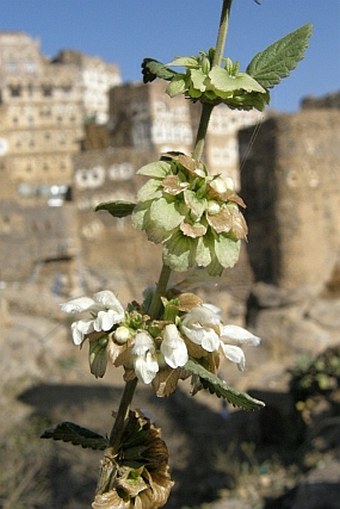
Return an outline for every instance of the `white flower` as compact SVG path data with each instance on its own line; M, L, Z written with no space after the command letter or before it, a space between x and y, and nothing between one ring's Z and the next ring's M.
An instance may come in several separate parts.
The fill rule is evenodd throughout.
M126 343L127 341L133 337L131 332L129 328L125 326L120 326L115 330L114 337L115 341L119 344L121 345Z
M170 367L174 369L184 366L188 360L188 353L186 345L184 340L180 335L178 330L175 324L170 324L165 327L163 335L163 340L161 344L160 350L164 357L165 361Z
M220 343L220 333L221 329L220 314L220 310L215 306L203 304L202 306L196 307L184 316L181 325L181 332L194 343L200 345L205 351L212 352L219 349Z
M227 359L237 364L239 369L243 371L245 367L245 356L243 350L237 346L224 343L224 339L232 340L242 344L247 344L251 345L256 346L260 343L260 338L254 335L245 329L239 326L235 325L227 325L222 327L221 341L220 344L222 350Z
M93 299L88 297L81 297L67 302L61 305L61 309L65 312L70 313L78 313L87 311L93 316L90 318L74 322L71 326L73 341L76 345L80 345L84 340L87 334L96 331L102 331L107 332L116 324L121 322L124 318L124 308L116 297L111 291L105 290L95 294Z
M147 332L141 331L136 334L135 343L132 349L133 361L135 371L138 378L140 380L147 384L151 383L154 378L159 370L159 366L156 357L156 353L153 339Z
M205 351L212 352L221 350L227 359L237 364L239 369L243 371L245 367L245 355L242 349L238 346L226 343L225 340L230 340L242 344L246 344L256 346L260 343L260 338L254 335L242 327L235 325L228 325L224 326L221 321L221 309L211 304L204 304L201 306L195 307L183 317L181 325L181 332L194 343L200 345Z

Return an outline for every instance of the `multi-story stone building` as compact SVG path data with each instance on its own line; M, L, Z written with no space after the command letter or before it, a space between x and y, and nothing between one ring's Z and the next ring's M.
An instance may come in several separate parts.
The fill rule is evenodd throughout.
M21 32L0 32L0 170L5 183L0 190L0 197L8 199L19 199L26 204L32 204L42 200L51 204L58 204L71 187L73 176L73 168L72 157L80 151L84 135L84 125L88 120L106 122L108 107L108 89L120 82L120 74L117 66L105 63L101 59L70 50L61 51L55 59L49 61L40 54L40 42Z
M38 198L48 199L64 193L71 186L73 170L72 163L72 156L79 151L80 143L83 137L83 125L84 113L81 101L81 91L78 81L77 69L59 64L50 64L40 53L39 42L20 32L0 33L0 94L1 98L0 113L2 120L0 135L0 153L3 179L7 184L0 189L0 198L19 200L27 204L34 204Z
M139 83L130 83L110 90L110 112L109 127L112 132L112 144L116 146L127 147L138 149L155 149L160 152L172 150L190 151L193 141L193 135L189 103L180 96L172 99L164 93L164 86L162 82L154 82L149 85Z
M192 150L200 115L200 105L191 103L181 96L171 98L165 94L166 83L160 81L156 81L145 85L141 83L129 84L111 89L110 94L110 119L109 126L112 130L112 145L117 146L127 146L137 148L152 149L161 153L171 150L178 150L189 154ZM238 184L239 157L237 133L240 128L258 124L263 118L263 114L256 111L244 112L230 110L224 104L214 108L212 115L205 146L204 159L211 172L229 174Z
M101 58L90 56L81 52L72 50L61 50L52 62L62 64L72 67L78 71L82 102L87 121L92 121L98 124L106 124L108 121L108 95L109 89L121 84L121 79L120 70L117 65L105 62Z

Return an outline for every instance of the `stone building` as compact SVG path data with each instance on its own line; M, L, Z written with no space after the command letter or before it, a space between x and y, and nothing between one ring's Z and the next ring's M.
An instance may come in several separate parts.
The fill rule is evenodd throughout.
M110 90L110 116L109 127L112 131L112 145L156 150L160 153L173 150L191 153L194 143L200 115L200 105L191 103L182 96L171 98L165 94L166 84L160 80L145 85L141 83L129 84ZM205 147L204 159L210 170L214 173L227 173L239 182L238 173L239 166L237 133L239 128L256 124L262 121L263 115L256 111L242 112L231 110L223 105L214 108L212 115Z
M0 187L0 198L19 200L27 205L32 205L42 200L43 202L65 194L71 185L73 172L72 157L79 149L83 134L84 113L81 101L81 89L78 83L78 71L71 67L58 64L51 64L41 55L39 42L20 32L1 32L0 37L0 115L3 121L0 128L0 160L2 179L7 184Z
M161 153L172 150L187 152L191 150L193 141L193 135L190 112L189 103L180 96L172 99L164 93L164 84L159 80L147 85L140 83L130 83L110 90L110 112L109 127L112 132L112 145L123 147L132 147L136 149L154 149Z
M33 204L40 201L54 203L59 195L61 200L71 187L73 175L72 157L81 150L84 138L84 127L87 122L106 123L108 108L108 90L121 82L119 68L115 65L109 64L97 57L93 57L71 50L62 50L55 59L49 60L40 54L40 42L21 32L0 32L0 171L6 184L0 191L0 197L8 199L19 199L27 204Z
M252 135L251 129L240 131L240 147L250 147L241 175L242 195L247 204L246 215L249 226L248 252L256 283L249 301L249 319L266 344L281 345L281 353L301 351L320 351L328 345L338 343L340 335L340 182L338 173L340 158L340 109L335 107L325 107L325 102L320 100L311 107L303 109L295 114L275 116L264 122L254 144L250 143Z
M69 204L59 207L50 207L42 204L34 207L23 207L16 203L0 201L0 281L12 282L17 281L28 281L34 279L37 272L44 264L52 264L55 271L56 265L52 263L64 260L75 260L79 254L78 225L73 205ZM70 269L72 264L68 263Z
M108 95L109 89L121 84L121 79L120 70L117 65L105 62L101 58L88 55L78 51L70 50L61 50L53 60L53 63L57 63L74 68L78 71L79 84L81 91L82 104L85 112L85 120L101 124L106 124L108 120Z
M321 97L308 96L302 99L301 105L302 109L340 109L340 91L336 91L338 92L333 92Z

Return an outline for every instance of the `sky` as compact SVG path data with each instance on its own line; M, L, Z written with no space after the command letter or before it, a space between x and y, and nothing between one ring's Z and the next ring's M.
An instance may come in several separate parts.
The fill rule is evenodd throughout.
M123 82L141 80L140 65L144 57L151 57L164 62L170 62L175 56L194 55L215 45L222 0L0 0L0 31L21 31L40 39L42 54L53 57L61 49L76 49L120 66ZM225 55L241 62L240 69L244 70L254 55L288 33L307 23L314 24L314 32L305 58L292 73L290 78L283 80L272 92L271 108L281 111L296 111L303 96L321 96L340 89L340 0L261 0L261 5L257 5L254 0L233 0L231 16Z

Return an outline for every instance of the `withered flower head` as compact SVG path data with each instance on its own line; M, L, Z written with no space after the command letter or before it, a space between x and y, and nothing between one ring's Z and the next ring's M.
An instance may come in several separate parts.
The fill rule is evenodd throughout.
M113 459L113 466L108 490L97 494L92 504L92 509L157 509L163 507L167 501L173 484L169 471L168 458L168 451L165 443L161 438L159 429L139 411L129 413L129 419L124 431L121 442Z

